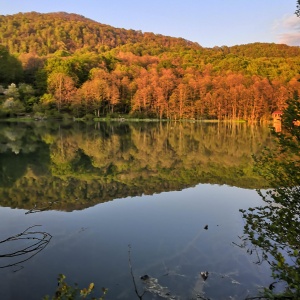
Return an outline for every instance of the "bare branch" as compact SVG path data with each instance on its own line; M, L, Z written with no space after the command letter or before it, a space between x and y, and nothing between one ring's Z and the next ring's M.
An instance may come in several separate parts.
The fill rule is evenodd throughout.
M42 226L40 225L34 225L29 227L22 232L1 241L0 240L0 244L17 241L28 240L32 240L34 243L14 252L7 253L3 254L0 254L0 259L9 258L13 258L26 255L27 257L19 261L12 263L1 265L0 264L0 268L5 268L9 267L16 266L28 260L36 255L46 247L50 241L53 236L46 232L36 231L29 231L32 227Z

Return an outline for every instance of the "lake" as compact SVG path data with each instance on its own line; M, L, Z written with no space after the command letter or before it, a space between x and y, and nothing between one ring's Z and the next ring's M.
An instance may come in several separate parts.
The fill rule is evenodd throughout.
M259 205L263 202L255 189L267 188L264 180L254 173L252 155L258 154L273 141L269 128L262 126L251 126L244 123L231 123L101 122L96 124L47 122L40 121L35 123L0 123L0 207L0 299L41 299L46 295L55 295L58 274L63 273L70 286L77 282L81 288L95 282L95 296L100 296L102 287L109 288L105 299L138 299L134 289L134 282L140 294L146 289L143 299L244 299L248 296L256 296L262 287L268 287L272 281L269 265L263 260L261 251L243 240L244 221L239 210ZM203 280L200 272L208 272L207 280ZM145 275L150 277L146 280L140 280Z

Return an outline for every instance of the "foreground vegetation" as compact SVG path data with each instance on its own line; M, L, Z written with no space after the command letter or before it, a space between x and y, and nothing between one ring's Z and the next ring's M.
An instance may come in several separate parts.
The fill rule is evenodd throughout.
M288 102L289 106L283 115L282 126L283 124L283 131L277 134L278 145L277 150L266 149L262 155L256 157L257 170L266 178L273 188L265 192L261 190L260 194L265 202L265 206L251 208L247 211L243 210L242 212L246 222L244 230L246 235L253 245L259 247L262 251L262 261L268 262L271 266L273 272L274 282L270 284L269 288L265 290L264 297L270 299L300 299L300 251L299 247L300 237L300 216L299 218L300 207L300 127L295 125L294 120L300 120L300 102L297 94L293 99ZM284 282L285 291L279 294L273 291L276 287Z
M66 282L66 276L62 274L59 274L58 279L58 287L56 290L55 295L51 297L48 295L43 298L43 300L68 300L83 299L104 300L104 296L105 296L108 290L104 288L102 289L103 295L100 297L92 297L92 293L94 289L94 283L90 283L88 287L86 288L80 289L77 284L71 285Z

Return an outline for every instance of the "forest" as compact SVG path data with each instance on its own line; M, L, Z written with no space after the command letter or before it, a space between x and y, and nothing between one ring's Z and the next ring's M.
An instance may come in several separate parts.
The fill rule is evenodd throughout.
M31 116L38 119L51 118L83 118L87 119L102 118L148 118L178 120L186 119L199 120L207 119L224 120L244 120L250 122L269 121L274 110L283 110L287 106L286 101L296 92L300 93L300 48L279 44L257 43L242 45L207 48L182 38L175 38L137 30L128 30L105 25L75 14L30 12L11 15L0 15L0 118Z

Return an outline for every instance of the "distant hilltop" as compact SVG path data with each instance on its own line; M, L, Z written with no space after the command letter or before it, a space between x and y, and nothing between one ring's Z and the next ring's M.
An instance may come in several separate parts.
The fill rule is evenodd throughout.
M198 50L203 49L198 43L192 42L182 38L178 38L137 30L118 28L103 24L74 13L58 12L47 13L29 12L10 15L0 15L0 44L4 45L11 53L35 53L39 55L47 55L55 52L59 50L64 50L72 53L79 49L86 48L98 52L106 51L127 44L131 45L139 43L157 49L161 52L171 48L181 48ZM221 49L227 53L229 48L231 53L243 56L252 57L279 57L296 56L300 55L300 51L299 47L293 47L281 44L255 43L251 44L229 47L225 46L219 47L215 47L217 51Z
M0 16L0 43L8 48L9 52L14 53L25 53L34 52L40 55L46 55L62 49L72 52L85 47L100 51L104 49L107 50L126 44L145 43L155 46L166 47L173 47L177 46L197 49L201 48L198 44L181 38L175 38L147 32L143 33L138 30L128 30L121 28L117 28L94 21L77 14L62 12L47 13L29 12L27 13L20 13L12 15Z

